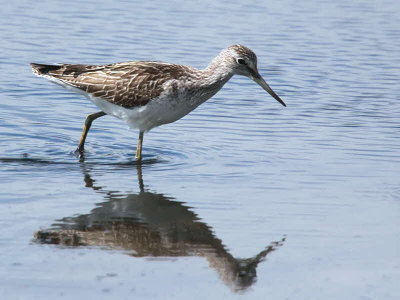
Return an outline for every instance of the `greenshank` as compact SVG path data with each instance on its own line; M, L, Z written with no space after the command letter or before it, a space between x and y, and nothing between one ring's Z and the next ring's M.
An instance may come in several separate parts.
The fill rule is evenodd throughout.
M191 67L161 62L145 61L126 62L103 65L93 65L71 64L52 65L32 63L33 72L37 75L87 96L101 111L87 116L77 151L83 154L86 137L93 121L98 118L107 115L111 115L125 121L131 128L139 129L139 138L136 151L136 158L139 162L142 158L142 148L144 133L158 126L176 121L189 113L217 93L233 75L241 75L251 78L281 104L286 106L282 99L272 90L259 73L257 67L257 57L252 50L242 45L233 45L221 51L205 69L201 70Z

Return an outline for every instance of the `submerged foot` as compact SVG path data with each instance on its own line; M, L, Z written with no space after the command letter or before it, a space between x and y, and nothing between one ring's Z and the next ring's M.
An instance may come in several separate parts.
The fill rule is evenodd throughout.
M74 152L74 153L77 157L78 158L81 160L85 159L84 158L84 156L85 152L83 148L78 147Z

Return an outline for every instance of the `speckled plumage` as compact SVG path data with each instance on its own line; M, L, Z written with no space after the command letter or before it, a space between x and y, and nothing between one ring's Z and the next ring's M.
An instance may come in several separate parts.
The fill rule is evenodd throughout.
M120 106L127 108L132 108L145 105L151 100L159 96L163 91L163 84L171 80L182 80L197 79L195 70L185 66L156 62L145 62L139 61L102 65L89 65L65 64L58 66L52 66L36 64L32 64L35 73L41 76L49 76L65 84L79 89L93 97L98 97Z
M235 74L247 76L255 81L284 106L283 102L264 81L257 70L257 57L253 51L243 45L234 45L221 51L219 55L212 60L208 67L202 70L180 65L160 62L148 62L142 61L100 65L89 65L69 64L55 65L31 64L34 73L66 87L71 88L87 96L106 114L112 115L128 123L131 128L138 128L142 133L155 127L176 121L184 116L218 92L227 81Z

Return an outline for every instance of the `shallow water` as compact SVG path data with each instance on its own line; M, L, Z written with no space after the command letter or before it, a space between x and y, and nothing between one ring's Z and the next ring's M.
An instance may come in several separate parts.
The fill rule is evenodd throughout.
M4 6L0 23L1 54L0 149L0 291L5 299L104 298L129 299L219 299L223 297L253 299L400 299L400 232L399 141L400 89L400 6L397 1L339 2L246 1L239 3L204 1L200 3L150 1L144 4L105 2L17 1ZM46 63L69 62L97 64L133 60L159 60L203 67L223 48L234 43L246 44L258 54L260 73L289 106L283 107L247 78L234 77L215 97L178 122L155 129L144 137L144 163L138 167L133 158L137 135L118 120L107 116L95 121L88 137L85 158L80 160L74 154L85 116L97 110L89 101L31 74L28 63L32 61Z

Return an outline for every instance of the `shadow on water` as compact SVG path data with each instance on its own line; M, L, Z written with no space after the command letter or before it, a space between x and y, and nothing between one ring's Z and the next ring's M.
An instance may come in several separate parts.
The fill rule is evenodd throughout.
M96 180L92 178L88 165L82 162L85 186L103 195L105 201L101 203L88 214L84 214L73 217L65 217L49 229L37 231L34 236L39 242L47 244L58 244L72 246L104 246L108 248L123 249L127 250L135 257L164 257L197 256L206 258L211 268L215 270L223 281L235 292L244 291L256 281L256 270L259 263L265 259L267 255L283 245L285 238L279 241L270 243L267 247L252 257L244 259L233 257L218 238L213 233L212 229L205 223L186 205L162 194L148 191L143 182L141 165L137 165L138 181L140 192L136 194L124 194L120 192L106 190L101 186L96 185Z
M76 166L77 164L76 160L66 161L58 161L49 159L35 158L24 156L19 157L0 157L0 163L8 164L29 165L59 165L57 166L69 165ZM86 166L96 165L113 166L125 167L129 167L129 168L138 164L133 158L132 160L126 161L117 162L113 161L109 162L101 161L85 162ZM161 162L159 159L151 158L153 159L147 159L140 163L142 165L152 165ZM79 162L83 163L85 159L84 157L79 157L75 155L79 161Z

